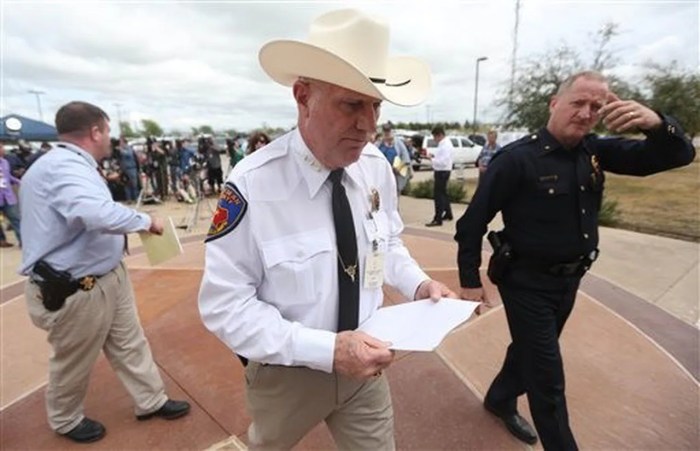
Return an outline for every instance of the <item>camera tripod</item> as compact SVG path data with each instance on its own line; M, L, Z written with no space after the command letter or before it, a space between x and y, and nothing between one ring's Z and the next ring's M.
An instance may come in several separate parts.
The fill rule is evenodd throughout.
M136 200L136 207L137 209L146 204L161 204L162 200L157 196L155 195L155 191L149 174L144 173L139 175L141 178L141 183L142 187L139 191L138 196Z
M196 226L200 218L202 212L201 207L203 201L206 205L211 216L214 212L214 209L211 204L209 199L205 198L202 186L202 180L200 176L201 169L196 169L192 171L190 182L195 188L195 199L183 221L178 227L184 229L188 232L191 232Z

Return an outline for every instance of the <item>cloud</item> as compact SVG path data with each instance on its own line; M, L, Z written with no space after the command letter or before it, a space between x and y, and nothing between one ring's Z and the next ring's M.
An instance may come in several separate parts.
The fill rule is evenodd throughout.
M478 116L484 120L497 120L501 113L495 102L506 90L510 78L515 2L507 0L485 2L428 2L424 1L319 3L315 2L191 2L14 2L5 6L2 27L2 115L12 112L37 117L36 97L26 91L37 87L45 92L41 98L44 119L49 120L61 105L77 98L98 104L116 118L118 104L123 117L146 117L157 121L165 130L189 130L190 126L210 125L217 129L253 129L264 123L274 126L290 127L295 121L296 109L289 89L270 81L257 63L257 51L267 41L280 38L305 40L310 21L323 12L351 5L386 18L392 29L391 54L419 56L431 66L435 88L424 105L407 109L385 104L381 120L403 121L447 120L458 121L471 120L473 112L476 57L489 57L480 66ZM572 45L585 56L592 50L591 35L607 21L620 22L622 33L613 41L621 56L621 71L632 76L647 59L664 63L673 59L696 68L698 63L698 2L632 3L588 2L549 2L532 0L522 3L517 56L520 63L563 41Z

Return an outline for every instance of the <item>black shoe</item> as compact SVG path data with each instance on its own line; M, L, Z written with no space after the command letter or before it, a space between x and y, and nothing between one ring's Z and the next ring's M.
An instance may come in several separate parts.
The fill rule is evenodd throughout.
M139 421L144 421L156 416L169 420L173 420L181 417L187 414L190 410L190 404L185 401L168 400L161 408L151 413L136 416Z
M508 430L513 436L526 443L532 445L536 443L538 439L534 428L521 416L517 412L510 414L504 414L500 412L484 400L484 405L485 409L497 417L501 419Z
M442 220L448 221L452 221L453 220L453 216L451 215L444 215L442 218Z
M425 224L426 227L431 227L440 226L442 225L442 221L441 221L434 220L429 223Z
M102 439L106 433L105 427L100 423L86 417L81 420L79 424L68 432L61 435L79 443L90 443Z

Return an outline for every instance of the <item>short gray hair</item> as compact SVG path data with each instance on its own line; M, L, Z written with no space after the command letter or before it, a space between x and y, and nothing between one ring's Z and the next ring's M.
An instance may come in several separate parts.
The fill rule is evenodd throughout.
M601 73L597 71L591 70L585 70L573 74L566 78L559 86L556 94L558 95L564 92L570 88L576 80L580 78L584 78L599 81L607 84L607 78Z

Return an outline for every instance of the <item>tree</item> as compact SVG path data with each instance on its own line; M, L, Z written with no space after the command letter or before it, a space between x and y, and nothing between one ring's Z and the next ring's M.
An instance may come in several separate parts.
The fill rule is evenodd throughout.
M593 58L591 68L593 70L601 72L608 68L612 67L617 64L618 60L613 51L612 52L609 48L610 43L614 37L618 35L619 24L612 22L608 22L597 32L593 38L594 45Z
M163 136L163 130L156 121L148 119L142 119L141 122L143 130L143 136Z
M129 122L125 121L120 121L119 124L120 132L121 136L123 136L127 138L132 138L137 136L137 135L132 128Z
M509 98L506 92L497 103L506 107L505 123L507 127L524 128L531 131L538 129L546 123L549 115L548 105L551 98L555 93L561 83L570 75L582 69L582 64L578 53L566 44L549 51L526 62L525 66L514 82L512 96Z
M209 135L214 135L214 131L212 127L208 125L203 125L201 126L192 128L193 134L194 135L204 134Z
M679 69L677 62L673 62L667 66L649 65L650 71L644 78L649 87L650 93L649 107L656 110L670 114L680 122L687 133L693 138L700 132L700 74Z
M559 47L536 56L528 61L520 72L513 84L512 96L510 90L501 94L498 104L506 107L505 122L507 127L522 127L532 131L541 127L547 122L549 115L549 103L561 83L572 74L587 69L603 72L617 64L617 58L614 51L610 49L613 38L618 35L619 24L610 22L603 25L591 38L593 45L591 63L585 64L578 52L566 43L562 43ZM612 75L609 79L609 87L622 98L640 100L644 100L640 90Z

